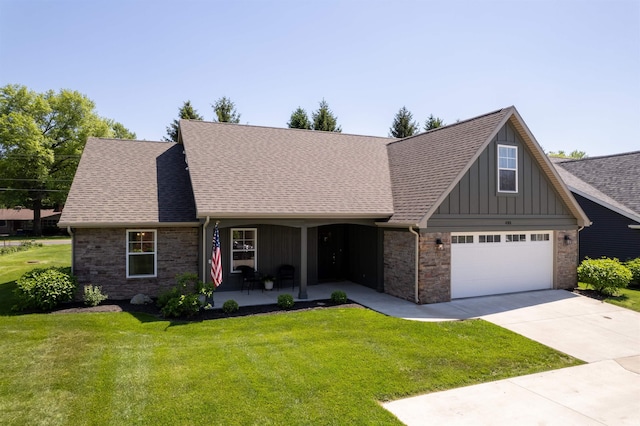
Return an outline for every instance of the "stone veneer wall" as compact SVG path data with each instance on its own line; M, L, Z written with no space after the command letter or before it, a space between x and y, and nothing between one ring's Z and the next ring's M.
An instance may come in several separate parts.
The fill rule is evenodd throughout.
M554 282L554 288L571 290L577 286L577 271L579 256L579 239L577 230L571 230L567 231L558 231L554 232L555 241ZM568 235L571 240L571 244L565 244L565 235Z
M421 304L447 302L451 300L451 254L450 233L431 233L420 230L420 237L419 283L419 299ZM444 247L442 250L437 249L436 242L438 238L442 240Z
M407 230L385 230L383 234L384 242L383 256L384 262L384 292L393 296L412 301L414 301L415 242L415 236Z
M80 296L84 285L89 284L100 286L110 299L127 299L139 293L154 297L175 285L175 276L186 272L198 273L198 228L157 228L157 278L126 278L126 228L112 228L90 229L76 228L74 232L75 274L78 278Z

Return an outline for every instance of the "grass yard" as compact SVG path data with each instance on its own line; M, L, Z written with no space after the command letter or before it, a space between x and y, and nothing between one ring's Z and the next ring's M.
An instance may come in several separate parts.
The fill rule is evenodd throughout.
M69 258L59 247L44 247L0 258L0 290L3 314L0 318L0 366L0 425L83 425L170 425L219 424L230 425L401 424L377 402L579 364L575 359L482 320L431 323L416 322L387 317L366 309L338 308L188 323L162 320L145 314L103 313L6 315L4 297L26 260L49 251L51 265ZM5 269L5 264L13 264L13 273Z
M620 289L618 296L603 296L603 300L609 303L623 307L629 309L640 312L640 288L636 287L628 287L630 288ZM583 283L579 283L579 288L582 289L593 290L593 287L589 284Z

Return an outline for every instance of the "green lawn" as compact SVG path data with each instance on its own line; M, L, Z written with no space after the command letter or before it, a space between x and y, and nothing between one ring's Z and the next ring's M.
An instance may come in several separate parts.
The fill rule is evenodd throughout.
M606 296L603 300L609 303L623 307L629 309L640 312L640 288L634 287L629 287L631 288L620 289L618 296ZM579 288L584 289L594 289L590 284L583 283L579 283Z
M392 318L364 309L330 309L189 323L165 321L144 314L108 313L0 315L0 366L0 425L48 424L180 425L197 424L250 425L401 424L377 402L397 398L580 364L577 360L482 320L427 323ZM5 263L24 266L25 259L52 248L52 265L68 256L57 247L45 247L0 258L0 291L3 296L18 272L5 272Z

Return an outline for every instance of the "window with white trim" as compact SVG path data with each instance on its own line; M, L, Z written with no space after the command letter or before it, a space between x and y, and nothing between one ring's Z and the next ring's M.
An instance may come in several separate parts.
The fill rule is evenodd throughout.
M526 235L524 234L507 234L506 237L506 242L526 242Z
M517 146L498 145L498 192L517 193L518 189L517 180L518 182L517 171L517 161L518 163Z
M257 268L257 228L231 228L231 271L237 273L238 273L237 268L240 266L248 266L256 270Z
M501 240L501 236L499 235L480 235L479 238L479 243L499 243Z
M472 244L473 242L473 236L471 235L462 235L460 236L452 236L451 239L451 243L454 244Z
M136 278L155 277L157 274L157 238L155 230L143 229L138 230L127 230L126 270L127 274L127 278Z
M549 234L532 234L530 235L530 239L533 243L533 241L549 241Z

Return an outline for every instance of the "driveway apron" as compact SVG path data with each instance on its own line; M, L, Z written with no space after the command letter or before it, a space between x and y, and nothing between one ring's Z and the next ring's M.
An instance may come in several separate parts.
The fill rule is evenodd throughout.
M589 363L584 365L428 394L382 404L406 425L640 425L640 313L561 290L540 291L466 299L432 305L413 305L408 316L399 314L401 310L395 301L386 310L383 305L370 307L384 313L409 319L427 321L481 318Z

